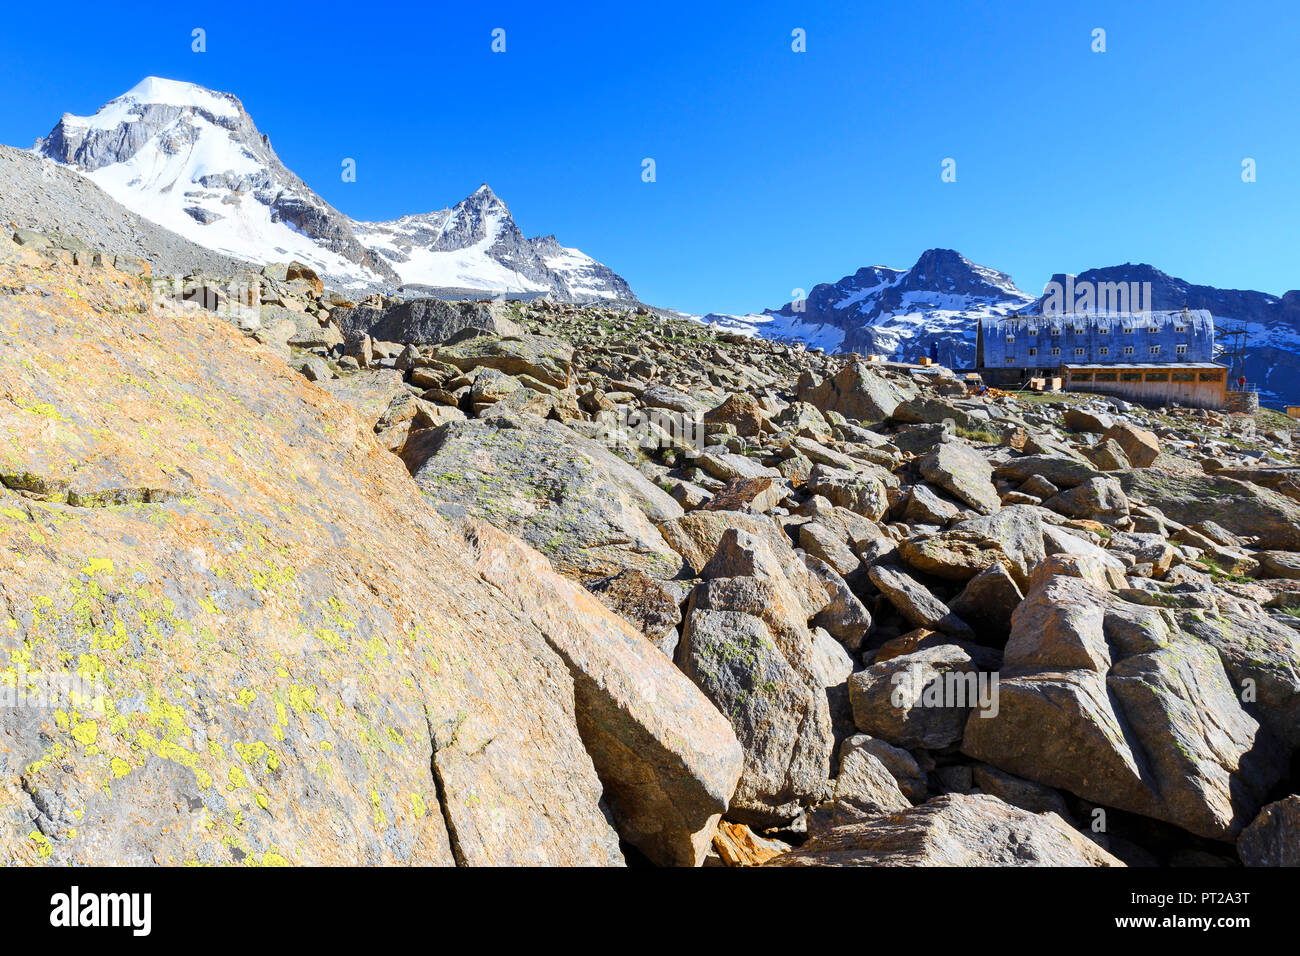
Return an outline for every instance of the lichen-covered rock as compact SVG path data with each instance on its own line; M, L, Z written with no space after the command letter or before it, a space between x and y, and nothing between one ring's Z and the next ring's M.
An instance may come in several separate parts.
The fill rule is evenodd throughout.
M680 504L601 444L577 434L560 423L521 414L453 422L415 436L404 448L403 457L425 496L444 507L460 508L520 537L544 553L561 572L583 579L608 576L626 568L637 568L657 577L670 578L681 569L681 561L654 525L682 515Z
M818 581L796 560L784 563L765 539L732 528L725 533L717 553L701 572L707 580L693 591L678 654L679 666L731 722L745 754L744 768L728 816L760 827L788 822L822 797L828 777L834 740L827 685L843 678L818 659L818 648L806 622L826 599ZM812 593L787 577L786 569L811 579ZM847 654L828 637L824 638L847 659Z
M34 474L59 461L109 487L171 486L170 500L89 509L0 490L0 635L8 686L59 685L43 706L25 699L0 711L0 858L12 863L617 864L623 860L601 796L604 789L577 728L572 675L538 629L471 569L449 530L363 420L222 320L199 313L182 318L145 311L143 291L113 273L76 274L61 265L0 282L30 293L5 293L0 331L0 460ZM87 682L88 693L62 691L75 676Z
M1291 551L1300 550L1300 502L1274 491L1251 483L1222 476L1169 471L1158 468L1145 468L1124 473L1119 480L1127 494L1158 508L1172 520L1188 526L1207 521L1215 522L1233 534L1257 538L1259 548Z

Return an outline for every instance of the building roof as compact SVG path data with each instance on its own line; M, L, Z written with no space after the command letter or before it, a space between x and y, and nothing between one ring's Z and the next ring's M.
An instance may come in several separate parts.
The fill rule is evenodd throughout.
M1213 314L1207 310L1166 310L1146 312L1080 312L1049 314L1016 314L982 317L979 322L986 332L1000 331L1011 332L1026 328L1083 327L1106 327L1111 328L1146 327L1150 328L1168 325L1186 324L1192 330L1214 332Z
M1229 367L1220 363L1208 362L1188 362L1178 363L1172 362L1160 363L1126 362L1124 363L1061 363L1062 367L1071 370L1122 370L1143 369L1163 371L1167 370L1190 369L1225 369Z

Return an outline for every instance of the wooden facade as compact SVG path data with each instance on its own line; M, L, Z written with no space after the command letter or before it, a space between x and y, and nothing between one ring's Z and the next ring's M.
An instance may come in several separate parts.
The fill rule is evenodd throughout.
M1063 388L1068 391L1103 393L1144 405L1177 404L1186 407L1222 409L1226 400L1228 368L1214 362L1193 362L1137 365L1092 364L1062 365Z

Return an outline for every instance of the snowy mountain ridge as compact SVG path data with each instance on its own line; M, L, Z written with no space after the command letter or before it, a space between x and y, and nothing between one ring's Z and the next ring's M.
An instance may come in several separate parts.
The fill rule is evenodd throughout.
M149 77L90 116L65 115L33 151L83 173L126 208L179 235L216 252L261 263L297 258L343 288L388 288L412 286L428 290L451 288L492 293L537 293L565 301L636 301L626 281L576 248L562 247L553 236L525 238L505 205L486 184L453 207L385 222L358 222L334 208L285 167L236 96L184 82Z

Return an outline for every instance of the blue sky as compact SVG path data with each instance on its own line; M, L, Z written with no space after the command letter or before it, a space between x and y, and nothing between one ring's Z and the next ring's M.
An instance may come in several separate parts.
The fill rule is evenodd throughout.
M1296 232L1300 219L1300 71L1294 67L1300 11L1295 3L903 3L397 4L371 3L135 3L128 16L106 3L12 4L0 33L0 143L27 147L64 113L88 113L152 73L236 93L287 164L336 207L363 220L449 206L486 181L507 202L526 235L553 233L618 270L646 302L698 312L757 310L872 263L906 268L926 247L952 247L1038 293L1053 272L1145 261L1193 282L1279 293L1299 285ZM1242 183L1240 163L1248 156L1257 162L1257 182ZM207 53L190 52L194 27L207 30ZM357 159L357 183L341 182L344 157ZM506 53L491 53L491 31L506 29ZM807 53L791 52L792 29L806 30ZM957 182L941 182L941 161L956 159ZM1096 27L1106 29L1106 53L1090 51ZM640 178L645 157L656 160L657 182Z

